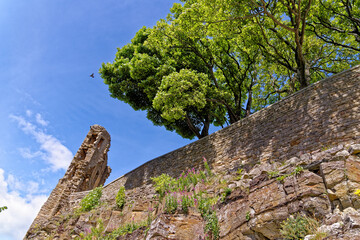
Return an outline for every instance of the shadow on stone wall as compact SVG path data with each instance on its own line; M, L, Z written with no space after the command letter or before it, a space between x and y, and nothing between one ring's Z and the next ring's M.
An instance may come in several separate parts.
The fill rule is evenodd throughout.
M148 184L151 183L151 178L166 173L173 177L178 177L181 173L187 169L203 169L203 157L205 157L210 165L214 164L216 153L213 144L210 138L206 137L197 141L196 144L190 144L181 148L171 152L145 163L137 168L128 173L123 176L126 180L124 184L125 188L128 189L139 187L144 184Z
M236 171L239 167L246 168L260 162L281 161L317 149L330 147L333 143L347 141L360 137L360 72L360 65L351 69L319 82L288 97L244 119L195 142L143 164L137 168L104 187L110 192L124 185L127 190L151 183L151 178L166 173L173 177L177 177L188 168L203 169L203 156L207 159L210 166L216 171Z
M232 160L245 160L252 165L258 162L284 160L289 157L299 155L306 152L320 148L326 148L337 142L344 141L354 140L360 136L360 112L359 108L360 100L360 78L359 67L342 73L317 83L299 92L256 113L248 118L236 123L237 130L233 131L233 135L228 137L230 141L229 145L226 151ZM230 134L226 133L224 137Z

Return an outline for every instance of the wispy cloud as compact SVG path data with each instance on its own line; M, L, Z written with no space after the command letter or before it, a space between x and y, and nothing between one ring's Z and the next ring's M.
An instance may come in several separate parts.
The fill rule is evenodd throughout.
M37 113L36 116L36 122L39 124L43 126L47 126L49 122L44 120L41 115L42 114Z
M22 131L27 134L32 136L40 146L39 147L39 151L32 153L29 148L24 148L20 149L20 153L23 157L28 158L40 157L44 160L49 164L52 171L56 171L60 169L67 169L73 157L73 155L69 149L61 143L58 139L51 135L46 133L41 127L47 126L48 122L43 119L40 114L36 114L36 122L42 126L37 126L24 118L24 117L11 114L9 117L17 122Z
M12 175L8 175L6 179L4 170L0 168L0 206L6 206L9 208L1 213L0 222L0 234L2 237L16 239L22 239L33 220L48 197L44 195L34 195L34 193L38 191L38 183L31 181L25 183L21 182ZM21 197L20 190L26 190L26 197Z
M43 152L39 151L33 152L28 148L20 148L18 149L22 157L27 159L31 159L39 157L45 157Z

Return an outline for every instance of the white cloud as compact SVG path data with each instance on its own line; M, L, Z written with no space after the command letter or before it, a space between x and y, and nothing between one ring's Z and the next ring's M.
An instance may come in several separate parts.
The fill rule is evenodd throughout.
M44 157L44 154L40 151L33 152L28 148L20 148L18 149L22 157L28 159L32 159L38 157Z
M5 177L4 170L0 168L0 206L7 206L8 209L0 213L0 239L22 239L44 203L47 199L47 195L33 195L34 192L38 191L38 183L31 181L24 183L19 182L14 176L10 175L6 178ZM18 188L21 188L26 191L26 196L22 197L19 191L14 189Z
M29 117L33 116L32 115L32 111L30 110L26 110L26 115Z
M40 151L33 153L27 148L23 148L19 151L21 155L26 158L32 158L38 156L45 160L49 164L52 171L56 171L60 169L67 169L73 157L73 155L70 150L61 143L58 139L51 135L45 133L44 131L28 121L22 116L10 115L10 117L17 122L19 126L25 133L30 135L35 138L36 142L40 144ZM41 120L41 115L39 115Z
M37 123L38 123L43 126L47 126L49 122L44 120L41 115L42 114L37 113L36 115L36 119Z

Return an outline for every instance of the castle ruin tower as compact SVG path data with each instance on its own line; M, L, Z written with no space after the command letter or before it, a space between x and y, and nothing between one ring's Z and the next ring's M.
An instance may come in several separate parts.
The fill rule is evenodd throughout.
M37 216L30 227L25 237L25 239L31 236L35 229L47 223L54 216L61 214L62 210L65 210L68 204L70 193L79 192L90 190L96 187L103 185L110 174L111 168L107 166L107 152L109 151L111 138L109 134L104 127L97 125L92 125L87 135L74 157L63 178L59 180L58 184L52 192L47 200L41 208Z

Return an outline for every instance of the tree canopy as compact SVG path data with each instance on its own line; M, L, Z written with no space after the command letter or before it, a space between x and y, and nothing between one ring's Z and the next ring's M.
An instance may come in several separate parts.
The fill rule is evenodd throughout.
M163 126L168 130L175 131L184 138L203 137L209 134L210 125L225 126L231 124L276 101L327 76L341 71L359 63L360 46L359 21L360 13L359 8L360 0L352 1L309 0L305 1L286 0L184 0L182 4L175 3L166 19L162 19L152 28L141 28L130 43L118 49L113 63L103 63L99 71L112 96L127 103L135 109L147 111L147 118L156 125Z

